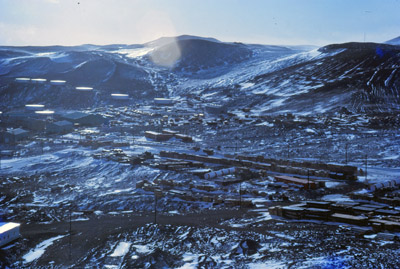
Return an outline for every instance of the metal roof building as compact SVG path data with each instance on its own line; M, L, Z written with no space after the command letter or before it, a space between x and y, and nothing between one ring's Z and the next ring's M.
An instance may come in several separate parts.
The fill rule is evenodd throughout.
M74 128L73 124L69 121L65 120L61 121L59 121L52 123L48 123L46 129L47 132L50 133L59 133L59 134L71 132Z
M20 237L20 231L19 233L20 225L21 224L9 222L0 222L0 247L3 246Z
M97 126L107 122L107 121L103 116L96 114L92 114L80 112L71 112L73 113L62 114L61 117L62 118L72 123L77 124L84 126Z
M7 144L12 144L24 139L30 136L30 132L20 128L16 128L18 129L14 129L10 130L0 133L0 141Z

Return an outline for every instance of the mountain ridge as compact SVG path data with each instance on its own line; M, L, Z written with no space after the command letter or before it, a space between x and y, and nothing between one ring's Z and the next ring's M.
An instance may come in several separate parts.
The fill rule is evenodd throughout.
M101 46L96 45L35 47L0 47L0 95L3 101L0 106L2 110L18 107L28 101L41 102L54 106L76 107L75 97L67 97L79 94L73 88L79 86L95 87L94 95L84 97L96 99L86 102L90 106L110 102L109 94L113 92L123 92L129 94L138 101L148 101L155 97L169 97L181 99L196 95L205 102L213 102L217 101L232 110L250 107L263 113L281 113L286 112L301 113L328 112L338 106L345 106L348 110L356 112L368 112L380 111L386 107L390 110L397 109L400 82L398 78L400 56L400 47L389 44L348 42L340 44L331 44L318 49L290 46L277 46L222 42L216 39L185 35L174 38L163 38L153 41L152 47L145 44L129 45L118 44ZM53 87L30 84L19 84L14 81L18 77L41 77L47 79L62 79L68 81L63 91L63 98L55 98ZM156 57L169 60L168 65L155 61ZM173 53L177 54L169 59Z
M397 37L392 39L385 42L383 43L387 44L396 45L400 45L400 36Z

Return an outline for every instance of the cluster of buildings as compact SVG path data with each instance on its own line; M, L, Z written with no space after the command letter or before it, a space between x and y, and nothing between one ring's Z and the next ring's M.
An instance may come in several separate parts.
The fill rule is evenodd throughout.
M102 115L82 112L48 113L35 113L40 111L31 112L29 109L25 111L5 113L0 114L1 119L0 124L2 129L0 132L0 142L5 144L12 145L28 138L38 133L55 134L65 134L73 131L75 127L84 126L99 126L106 123L108 121Z
M160 151L160 156L163 157L181 160L192 160L200 162L211 163L221 165L244 167L261 170L271 171L284 174L293 174L301 176L304 178L311 177L320 177L336 179L342 179L353 180L357 179L357 167L347 165L300 162L277 159L264 158L263 156L245 156L243 155L231 156L227 154L224 157L208 156L169 151ZM301 185L307 189L311 182L305 181L291 177L291 178L282 179L281 181L293 181L290 183ZM316 188L316 183L311 183L310 188Z
M336 202L326 201L308 201L303 203L286 206L278 206L270 207L269 210L270 214L290 219L294 219L298 220L303 219L311 219L325 221L330 221L368 227L362 232L380 232L385 231L400 232L400 211L394 207L383 203L376 203L364 200L355 200L351 201L340 201Z

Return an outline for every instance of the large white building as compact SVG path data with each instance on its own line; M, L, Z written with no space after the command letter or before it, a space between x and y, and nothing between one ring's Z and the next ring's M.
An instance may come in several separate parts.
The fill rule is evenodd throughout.
M20 237L20 233L19 228L20 230L20 224L16 223L8 222L0 222L0 247L5 245L14 240Z

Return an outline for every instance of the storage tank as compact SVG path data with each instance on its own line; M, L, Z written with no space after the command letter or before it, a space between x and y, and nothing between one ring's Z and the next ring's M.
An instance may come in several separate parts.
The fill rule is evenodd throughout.
M235 173L236 169L235 167L230 167L232 168L228 168L216 171L211 172L204 175L204 179L210 179L225 175L231 174Z
M379 189L390 188L399 188L400 186L400 179L394 179L396 180L387 181L379 183L377 183L370 185L368 190L371 191L375 191Z

